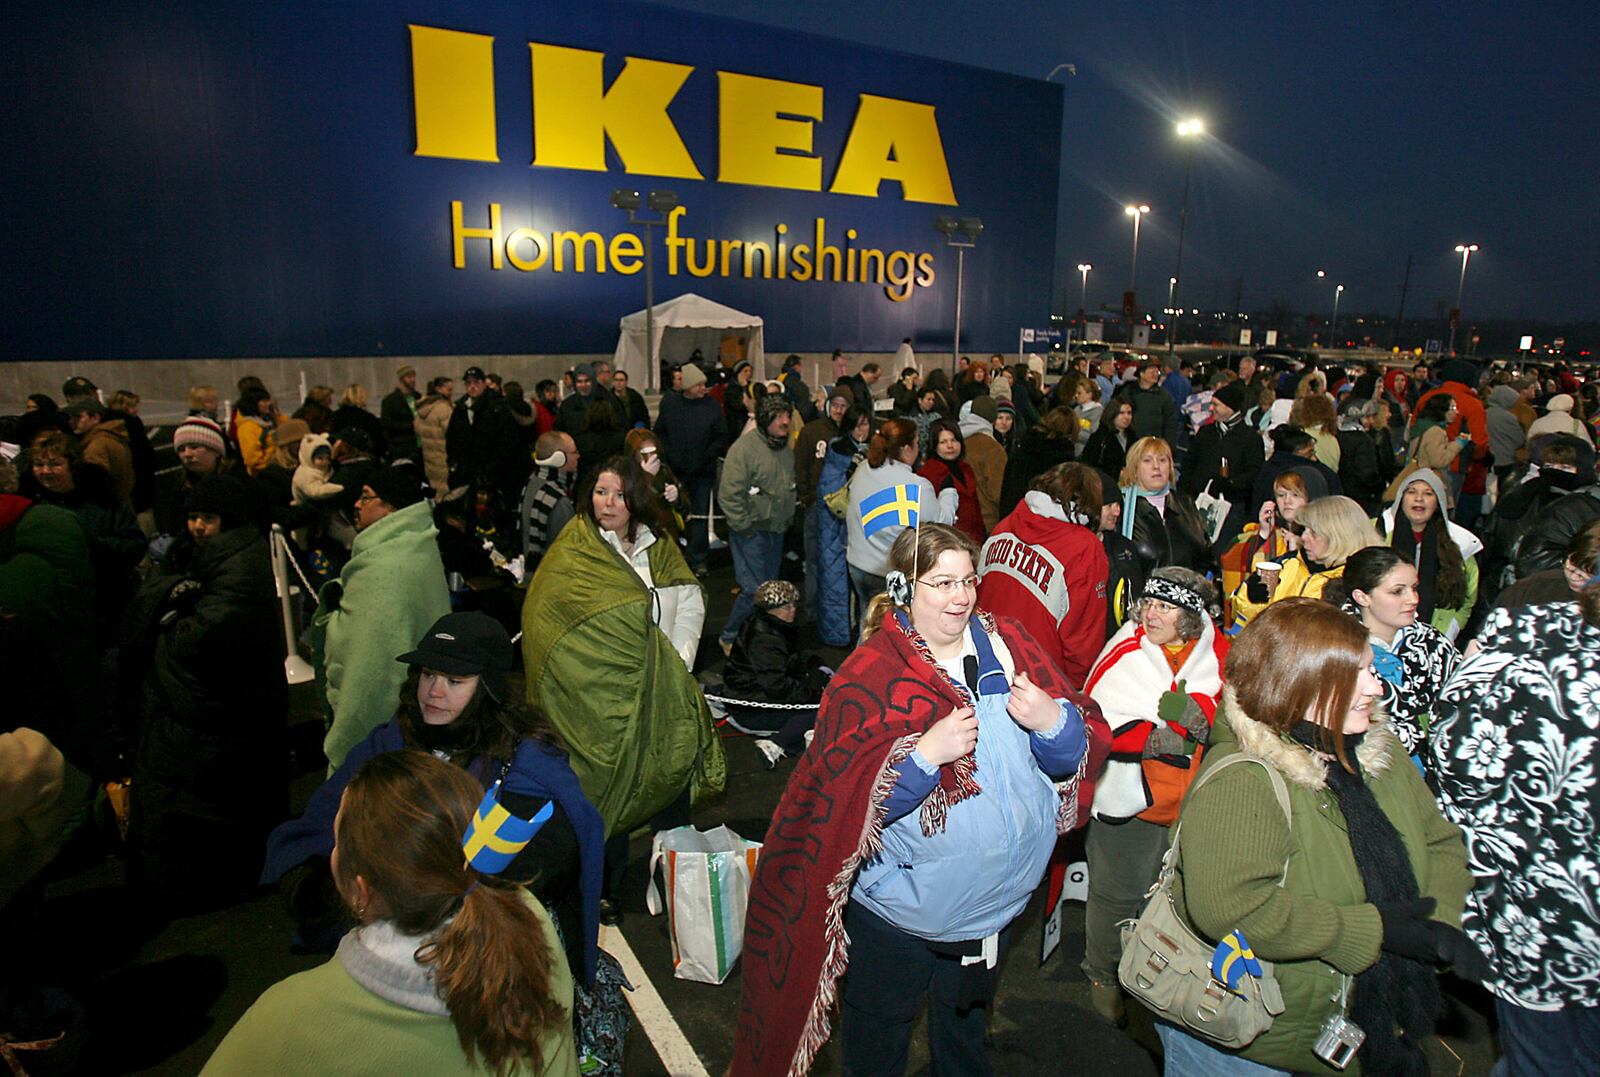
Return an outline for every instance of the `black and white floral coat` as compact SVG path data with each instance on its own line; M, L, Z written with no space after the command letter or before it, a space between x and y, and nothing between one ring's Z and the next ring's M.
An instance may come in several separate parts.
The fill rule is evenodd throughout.
M1477 881L1462 918L1463 928L1491 959L1496 974L1486 987L1509 1002L1533 1010L1600 1005L1600 787L1595 772L1600 750L1600 630L1585 624L1577 604L1564 603L1493 611L1479 639L1483 650L1462 662L1435 705L1430 746L1443 813L1465 831L1471 872Z
M1403 676L1399 685L1380 675L1384 693L1383 701L1394 729L1409 754L1414 755L1424 750L1430 717L1435 701L1460 662L1460 652L1444 634L1426 622L1420 621L1398 632L1391 650L1402 662ZM1343 609L1360 620L1360 609L1352 602L1347 602ZM1373 647L1382 645L1374 638Z

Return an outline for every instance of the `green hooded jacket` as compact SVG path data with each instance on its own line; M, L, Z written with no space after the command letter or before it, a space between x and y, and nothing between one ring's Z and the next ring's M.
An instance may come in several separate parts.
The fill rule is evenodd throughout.
M670 805L687 785L696 800L724 789L727 765L703 693L667 637L653 621L654 597L639 577L601 537L593 521L580 516L568 524L544 556L529 587L523 610L523 650L528 701L547 715L564 740L581 787L605 819L608 836L627 833ZM673 541L657 541L646 551L656 588L698 583Z
M1335 1074L1311 1051L1325 1020L1337 1007L1343 975L1355 976L1378 961L1383 927L1377 908L1368 902L1350 845L1345 820L1325 779L1328 762L1242 712L1232 688L1227 688L1199 774L1241 751L1280 771L1288 790L1293 823L1286 823L1267 776L1256 766L1234 766L1186 798L1181 813L1180 863L1172 885L1177 912L1203 938L1213 942L1234 929L1242 930L1257 956L1272 961L1286 1008L1268 1031L1237 1054L1250 1061L1297 1072ZM1458 927L1471 877L1461 830L1446 819L1385 717L1376 718L1357 751L1367 784L1408 851L1421 895L1438 900L1433 919ZM1342 1072L1353 1077L1360 1071L1357 1060ZM1287 860L1285 885L1276 886Z
M393 717L408 668L394 660L414 648L437 619L450 611L450 601L429 503L420 502L387 515L359 533L340 576L322 587L313 623L313 635L332 721L323 745L332 772L352 748Z

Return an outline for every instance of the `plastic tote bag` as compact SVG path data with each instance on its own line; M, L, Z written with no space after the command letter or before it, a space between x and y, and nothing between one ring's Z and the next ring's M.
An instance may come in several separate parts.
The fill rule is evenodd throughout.
M751 882L762 845L747 841L724 825L702 833L690 826L657 833L653 842L647 905L652 916L667 911L675 977L718 985L725 980L742 949L744 921ZM666 892L664 898L656 872L659 863Z

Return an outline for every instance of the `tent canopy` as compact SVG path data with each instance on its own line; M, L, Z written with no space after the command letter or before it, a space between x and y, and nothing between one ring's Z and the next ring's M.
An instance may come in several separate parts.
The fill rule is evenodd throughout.
M756 378L765 380L767 376L763 346L763 319L687 292L653 307L654 352L658 360L675 364L685 362L697 347L708 360L716 360L727 348L730 354L737 351L752 364ZM648 370L646 311L639 310L620 319L620 334L614 357L614 367L626 371L631 383L658 387L658 372Z

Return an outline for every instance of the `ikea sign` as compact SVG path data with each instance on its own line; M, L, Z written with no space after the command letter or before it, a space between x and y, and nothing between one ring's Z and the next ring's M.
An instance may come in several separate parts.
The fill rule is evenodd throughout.
M653 244L657 300L691 290L764 317L770 350L889 350L906 336L926 350L948 349L955 262L931 223L953 207L985 221L985 240L966 256L964 337L974 349L1001 350L1017 324L1037 323L1049 312L1061 119L1059 86L638 3L281 3L217 2L76 15L50 4L20 15L19 64L2 72L12 144L35 147L34 168L11 162L13 205L31 207L1 255L8 263L6 359L409 354L512 354L610 351L619 317L642 306L645 245ZM617 184L675 191L680 202L658 230L635 227L607 198Z

